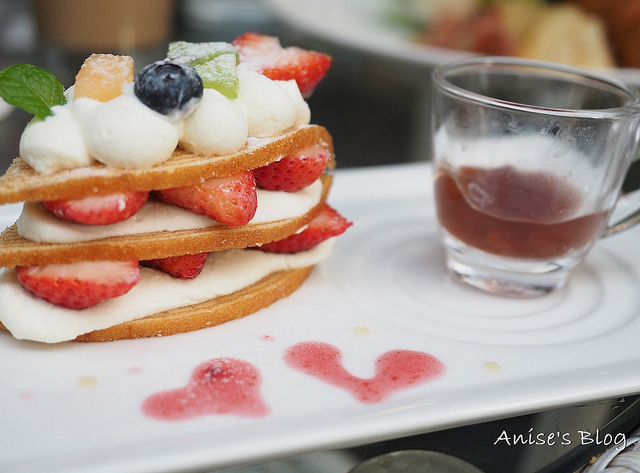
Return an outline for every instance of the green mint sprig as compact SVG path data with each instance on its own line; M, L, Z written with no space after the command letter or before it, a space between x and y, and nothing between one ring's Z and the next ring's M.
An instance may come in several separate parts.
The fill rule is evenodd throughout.
M52 114L51 107L67 103L64 94L64 87L51 72L29 64L18 64L6 68L0 71L0 96L8 103L33 114L38 118L43 119Z

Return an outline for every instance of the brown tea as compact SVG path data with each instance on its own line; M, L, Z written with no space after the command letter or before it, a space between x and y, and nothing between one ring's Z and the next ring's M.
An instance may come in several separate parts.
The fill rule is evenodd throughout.
M437 216L442 226L453 236L466 244L492 254L525 259L542 259L560 257L587 246L602 229L607 211L586 215L574 216L582 203L583 195L577 188L553 174L536 171L521 171L509 165L495 168L461 167L454 173L447 169L440 169L434 179Z

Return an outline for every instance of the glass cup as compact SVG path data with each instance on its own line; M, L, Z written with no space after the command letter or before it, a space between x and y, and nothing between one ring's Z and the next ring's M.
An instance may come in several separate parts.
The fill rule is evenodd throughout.
M464 282L497 295L523 297L543 295L564 285L571 269L580 263L598 238L628 227L637 215L627 216L618 222L610 223L613 208L630 205L626 197L620 198L620 189L630 164L637 156L640 139L640 104L634 92L613 80L562 65L512 58L477 57L439 66L433 70L432 135L435 203L440 234L445 247L448 268Z

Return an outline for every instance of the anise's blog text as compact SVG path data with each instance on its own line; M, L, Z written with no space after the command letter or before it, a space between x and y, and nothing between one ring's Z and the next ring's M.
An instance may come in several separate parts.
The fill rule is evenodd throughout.
M494 446L500 444L510 446L524 445L537 446L549 446L562 445L566 446L578 444L579 445L586 445L593 444L608 447L614 446L618 450L624 450L627 445L626 433L603 433L598 430L594 432L583 430L578 430L574 432L563 432L559 431L549 432L537 432L534 428L530 428L527 432L521 433L509 433L504 429L499 435L494 442Z

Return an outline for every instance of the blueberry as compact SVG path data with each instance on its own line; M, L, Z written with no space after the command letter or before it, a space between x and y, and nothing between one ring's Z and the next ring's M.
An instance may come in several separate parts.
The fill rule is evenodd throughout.
M185 118L192 112L203 96L203 82L200 76L193 67L165 60L155 62L144 67L137 76L134 89L136 95L140 101L150 108L174 120Z

